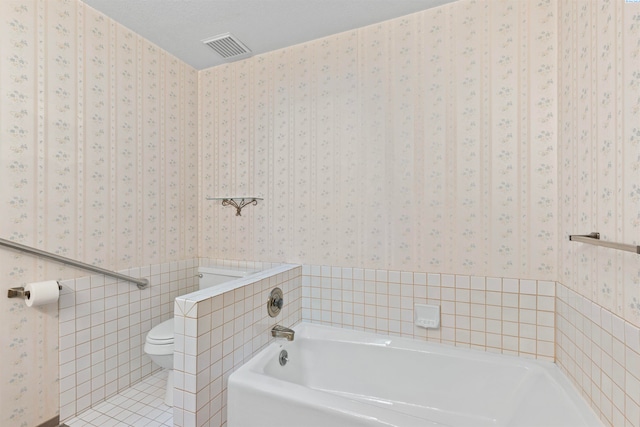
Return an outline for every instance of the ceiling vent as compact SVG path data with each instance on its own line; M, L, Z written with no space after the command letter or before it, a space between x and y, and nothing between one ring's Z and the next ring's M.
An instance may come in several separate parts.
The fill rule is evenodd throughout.
M251 56L251 50L248 48L234 36L230 33L226 33L202 40L203 43L210 47L223 58L233 60L245 58Z

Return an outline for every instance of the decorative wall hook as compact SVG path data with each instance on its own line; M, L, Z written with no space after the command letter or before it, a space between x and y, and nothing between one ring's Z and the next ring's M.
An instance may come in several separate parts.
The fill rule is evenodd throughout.
M222 206L232 206L236 208L236 216L241 216L241 211L245 206L250 205L257 205L259 200L263 200L262 198L254 197L221 197L205 198L208 200L222 200Z

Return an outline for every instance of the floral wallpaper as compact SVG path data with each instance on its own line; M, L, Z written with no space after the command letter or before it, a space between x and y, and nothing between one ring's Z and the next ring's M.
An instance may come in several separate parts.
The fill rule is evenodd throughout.
M635 254L568 241L568 234L586 234L597 230L603 240L640 245L640 3L616 1L586 2L562 1L559 9L560 25L559 144L559 179L561 234L561 252L559 282L635 325L640 325L640 257Z
M371 268L555 280L558 255L557 139L557 2L464 1L440 7L200 72L200 121L202 153L201 196L258 195L266 200L243 210L241 218L213 201L201 205L202 256Z
M115 270L185 259L197 256L197 72L138 36L77 0L4 0L0 2L0 184L0 237ZM56 305L27 310L21 300L0 299L0 331L3 361L7 367L0 374L0 425L35 427L58 413L58 313ZM70 279L87 273L0 248L0 274L5 288L45 279Z

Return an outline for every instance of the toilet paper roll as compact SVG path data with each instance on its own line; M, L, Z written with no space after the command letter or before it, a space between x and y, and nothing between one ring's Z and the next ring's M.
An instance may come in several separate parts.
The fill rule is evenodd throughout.
M40 306L57 302L59 297L59 286L57 281L53 280L38 282L27 284L24 289L25 293L29 291L29 298L25 298L25 303L27 307Z

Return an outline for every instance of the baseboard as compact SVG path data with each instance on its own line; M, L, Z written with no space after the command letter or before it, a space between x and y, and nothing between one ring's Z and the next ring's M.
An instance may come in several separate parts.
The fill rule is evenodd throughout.
M60 420L58 415L57 415L51 419L40 424L36 427L59 427L60 423Z

